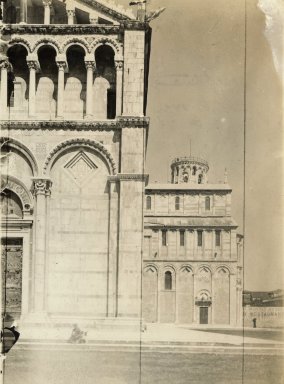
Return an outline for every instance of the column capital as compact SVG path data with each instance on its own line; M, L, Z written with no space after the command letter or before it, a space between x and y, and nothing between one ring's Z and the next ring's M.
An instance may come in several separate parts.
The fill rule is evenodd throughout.
M12 67L11 63L7 60L9 59L5 60L4 59L1 63L0 61L0 67L1 71L2 69L6 69L8 71L12 71Z
M75 14L75 9L71 8L73 9L68 9L66 8L67 15L70 17L73 16L74 18Z
M58 68L59 71L62 71L67 72L68 70L68 66L66 61L61 59L57 60L59 59L56 59L56 64Z
M98 22L98 18L99 17L95 16L90 15L89 21L90 19L90 24L97 24Z
M123 60L115 60L115 67L117 71L122 71L123 69L123 64L124 64Z
M36 60L27 60L27 63L29 70L33 69L37 71L37 73L40 69L40 66L38 61Z
M50 195L52 183L50 179L42 178L33 178L33 181L32 192L35 196L40 195Z
M91 60L87 59L86 61L85 59L85 63L86 69L92 68L91 69L94 71L96 69L96 65L95 60Z
M43 6L46 7L51 7L52 3L52 0L42 0Z

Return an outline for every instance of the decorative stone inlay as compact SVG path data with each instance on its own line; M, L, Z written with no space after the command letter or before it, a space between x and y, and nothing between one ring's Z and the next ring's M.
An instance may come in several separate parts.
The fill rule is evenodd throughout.
M56 146L51 152L47 158L44 165L44 173L46 173L48 168L50 165L52 161L52 159L55 159L58 154L67 147L81 146L85 147L90 148L100 153L102 156L107 162L109 166L110 170L113 174L116 172L116 165L114 159L113 159L111 154L102 144L97 142L93 140L82 138L79 138L75 139L71 139L64 142Z
M68 161L64 167L66 171L70 174L75 182L80 186L89 179L94 171L98 168L94 163L87 155L84 151L80 151L70 160Z
M35 196L40 195L49 195L52 184L51 180L50 179L40 178L34 178L33 181L32 192Z

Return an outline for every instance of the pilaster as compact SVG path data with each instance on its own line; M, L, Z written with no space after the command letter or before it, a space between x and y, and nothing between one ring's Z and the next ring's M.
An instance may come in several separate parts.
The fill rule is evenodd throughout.
M33 307L33 311L36 313L42 314L46 312L45 299L46 291L45 287L46 283L46 235L47 213L47 200L50 196L51 181L49 179L41 178L34 178L32 191L36 199L35 210L35 250L33 267L34 265L34 279L33 294L34 298Z

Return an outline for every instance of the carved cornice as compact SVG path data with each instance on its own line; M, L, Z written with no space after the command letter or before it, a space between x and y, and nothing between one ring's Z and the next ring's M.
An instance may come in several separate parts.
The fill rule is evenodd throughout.
M150 119L147 117L143 117L125 116L119 116L117 119L121 127L141 128L148 128L149 126Z
M14 25L9 24L2 27L2 34L5 35L15 34L22 35L28 34L37 35L84 35L88 34L113 35L118 35L121 31L121 26L103 25L66 25L37 25L27 24L23 25L19 24L18 25L14 24Z
M149 119L145 117L119 117L115 120L101 121L89 121L85 120L75 121L74 120L70 121L59 121L55 120L51 121L36 120L28 121L10 121L8 120L4 121L0 121L0 127L3 129L30 130L40 130L38 129L47 130L76 130L80 131L99 130L119 130L125 128L148 128L149 124Z
M144 182L148 180L149 175L147 174L129 174L131 173L123 174L122 173L114 176L110 176L108 177L108 181L111 182L131 180L143 181Z

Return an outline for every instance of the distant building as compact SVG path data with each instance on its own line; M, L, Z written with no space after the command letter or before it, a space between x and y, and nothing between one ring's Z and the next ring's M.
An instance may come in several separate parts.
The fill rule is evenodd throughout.
M153 322L174 322L181 323L234 325L241 324L242 312L242 236L237 234L237 225L231 216L231 189L226 180L223 184L211 184L207 182L208 163L202 159L191 157L180 157L173 160L171 164L171 183L167 184L152 183L145 188L144 237L143 270L143 316L146 321Z
M262 307L283 307L284 305L284 290L280 289L273 291L244 291L243 294L243 305L245 306Z

